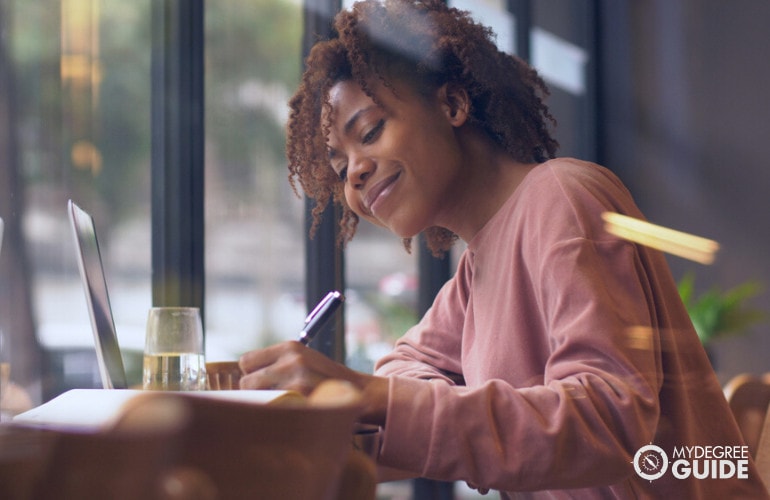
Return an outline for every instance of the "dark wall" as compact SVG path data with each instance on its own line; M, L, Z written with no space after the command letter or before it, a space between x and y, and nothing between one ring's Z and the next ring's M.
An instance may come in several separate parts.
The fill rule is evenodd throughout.
M699 291L714 286L729 288L747 280L762 280L767 290L751 304L770 313L770 40L770 3L765 0L676 0L632 1L603 0L599 1L600 67L600 160L621 175L650 221L717 240L722 245L715 263L708 267L673 257L669 258L675 279L694 271ZM740 372L770 372L770 321L752 328L748 335L715 343L716 370L723 381Z

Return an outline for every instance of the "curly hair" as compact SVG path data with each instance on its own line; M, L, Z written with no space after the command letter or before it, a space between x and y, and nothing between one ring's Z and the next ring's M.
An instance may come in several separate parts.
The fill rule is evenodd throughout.
M321 120L332 110L327 96L331 87L341 81L355 81L375 103L379 102L372 89L374 81L395 92L393 82L406 82L425 98L445 83L460 85L470 96L470 122L476 125L518 162L542 162L554 156L559 144L550 136L549 125L556 123L544 102L549 93L545 84L533 68L517 57L497 50L491 29L473 21L469 13L448 7L440 0L364 0L337 15L334 22L334 33L329 39L317 42L310 51L299 88L289 101L290 113L287 129L286 149L291 187L298 196L297 182L308 197L315 200L310 236L314 235L325 207L331 202L341 205L339 243L343 245L353 237L359 218L347 205L344 195L344 186L330 165L327 147L329 125ZM432 227L425 231L426 244L434 254L441 255L451 247L457 236L446 228ZM403 243L409 251L411 239L407 238Z

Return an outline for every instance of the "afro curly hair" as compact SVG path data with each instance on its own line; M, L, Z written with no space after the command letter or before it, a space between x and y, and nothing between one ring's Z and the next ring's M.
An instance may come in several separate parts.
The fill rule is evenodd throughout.
M393 82L403 82L412 86L419 95L426 96L446 83L462 86L467 92L471 100L470 120L518 162L542 162L554 156L559 144L550 136L549 125L556 125L544 101L550 91L533 68L517 57L497 50L492 30L473 21L469 13L448 7L440 0L365 0L336 15L332 37L316 43L309 53L300 85L290 101L286 148L291 187L299 195L297 183L307 196L315 200L311 230L313 236L326 206L331 202L341 205L339 243L343 245L354 236L359 217L348 207L344 197L344 186L330 165L327 147L329 128L321 119L331 111L328 95L331 87L341 81L355 81L374 102L378 101L371 84L378 81L393 92ZM440 255L451 248L457 236L446 228L432 227L425 231L426 244L435 255ZM404 244L409 251L411 239L406 238Z

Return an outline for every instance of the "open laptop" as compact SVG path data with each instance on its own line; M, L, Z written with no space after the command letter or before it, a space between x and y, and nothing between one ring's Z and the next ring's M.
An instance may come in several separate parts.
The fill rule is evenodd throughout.
M103 266L93 218L70 199L68 205L68 213L77 250L79 270L84 289L94 337L98 364L103 387L107 389L127 389L127 380L116 332Z

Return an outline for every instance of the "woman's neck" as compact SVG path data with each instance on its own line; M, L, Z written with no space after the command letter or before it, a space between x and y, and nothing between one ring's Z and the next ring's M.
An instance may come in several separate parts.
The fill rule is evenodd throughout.
M467 174L458 184L452 206L447 217L447 222L443 225L454 232L466 242L470 241L499 210L521 183L525 176L537 165L536 163L526 164L517 161L487 138L485 134L477 133L470 133L462 140Z

